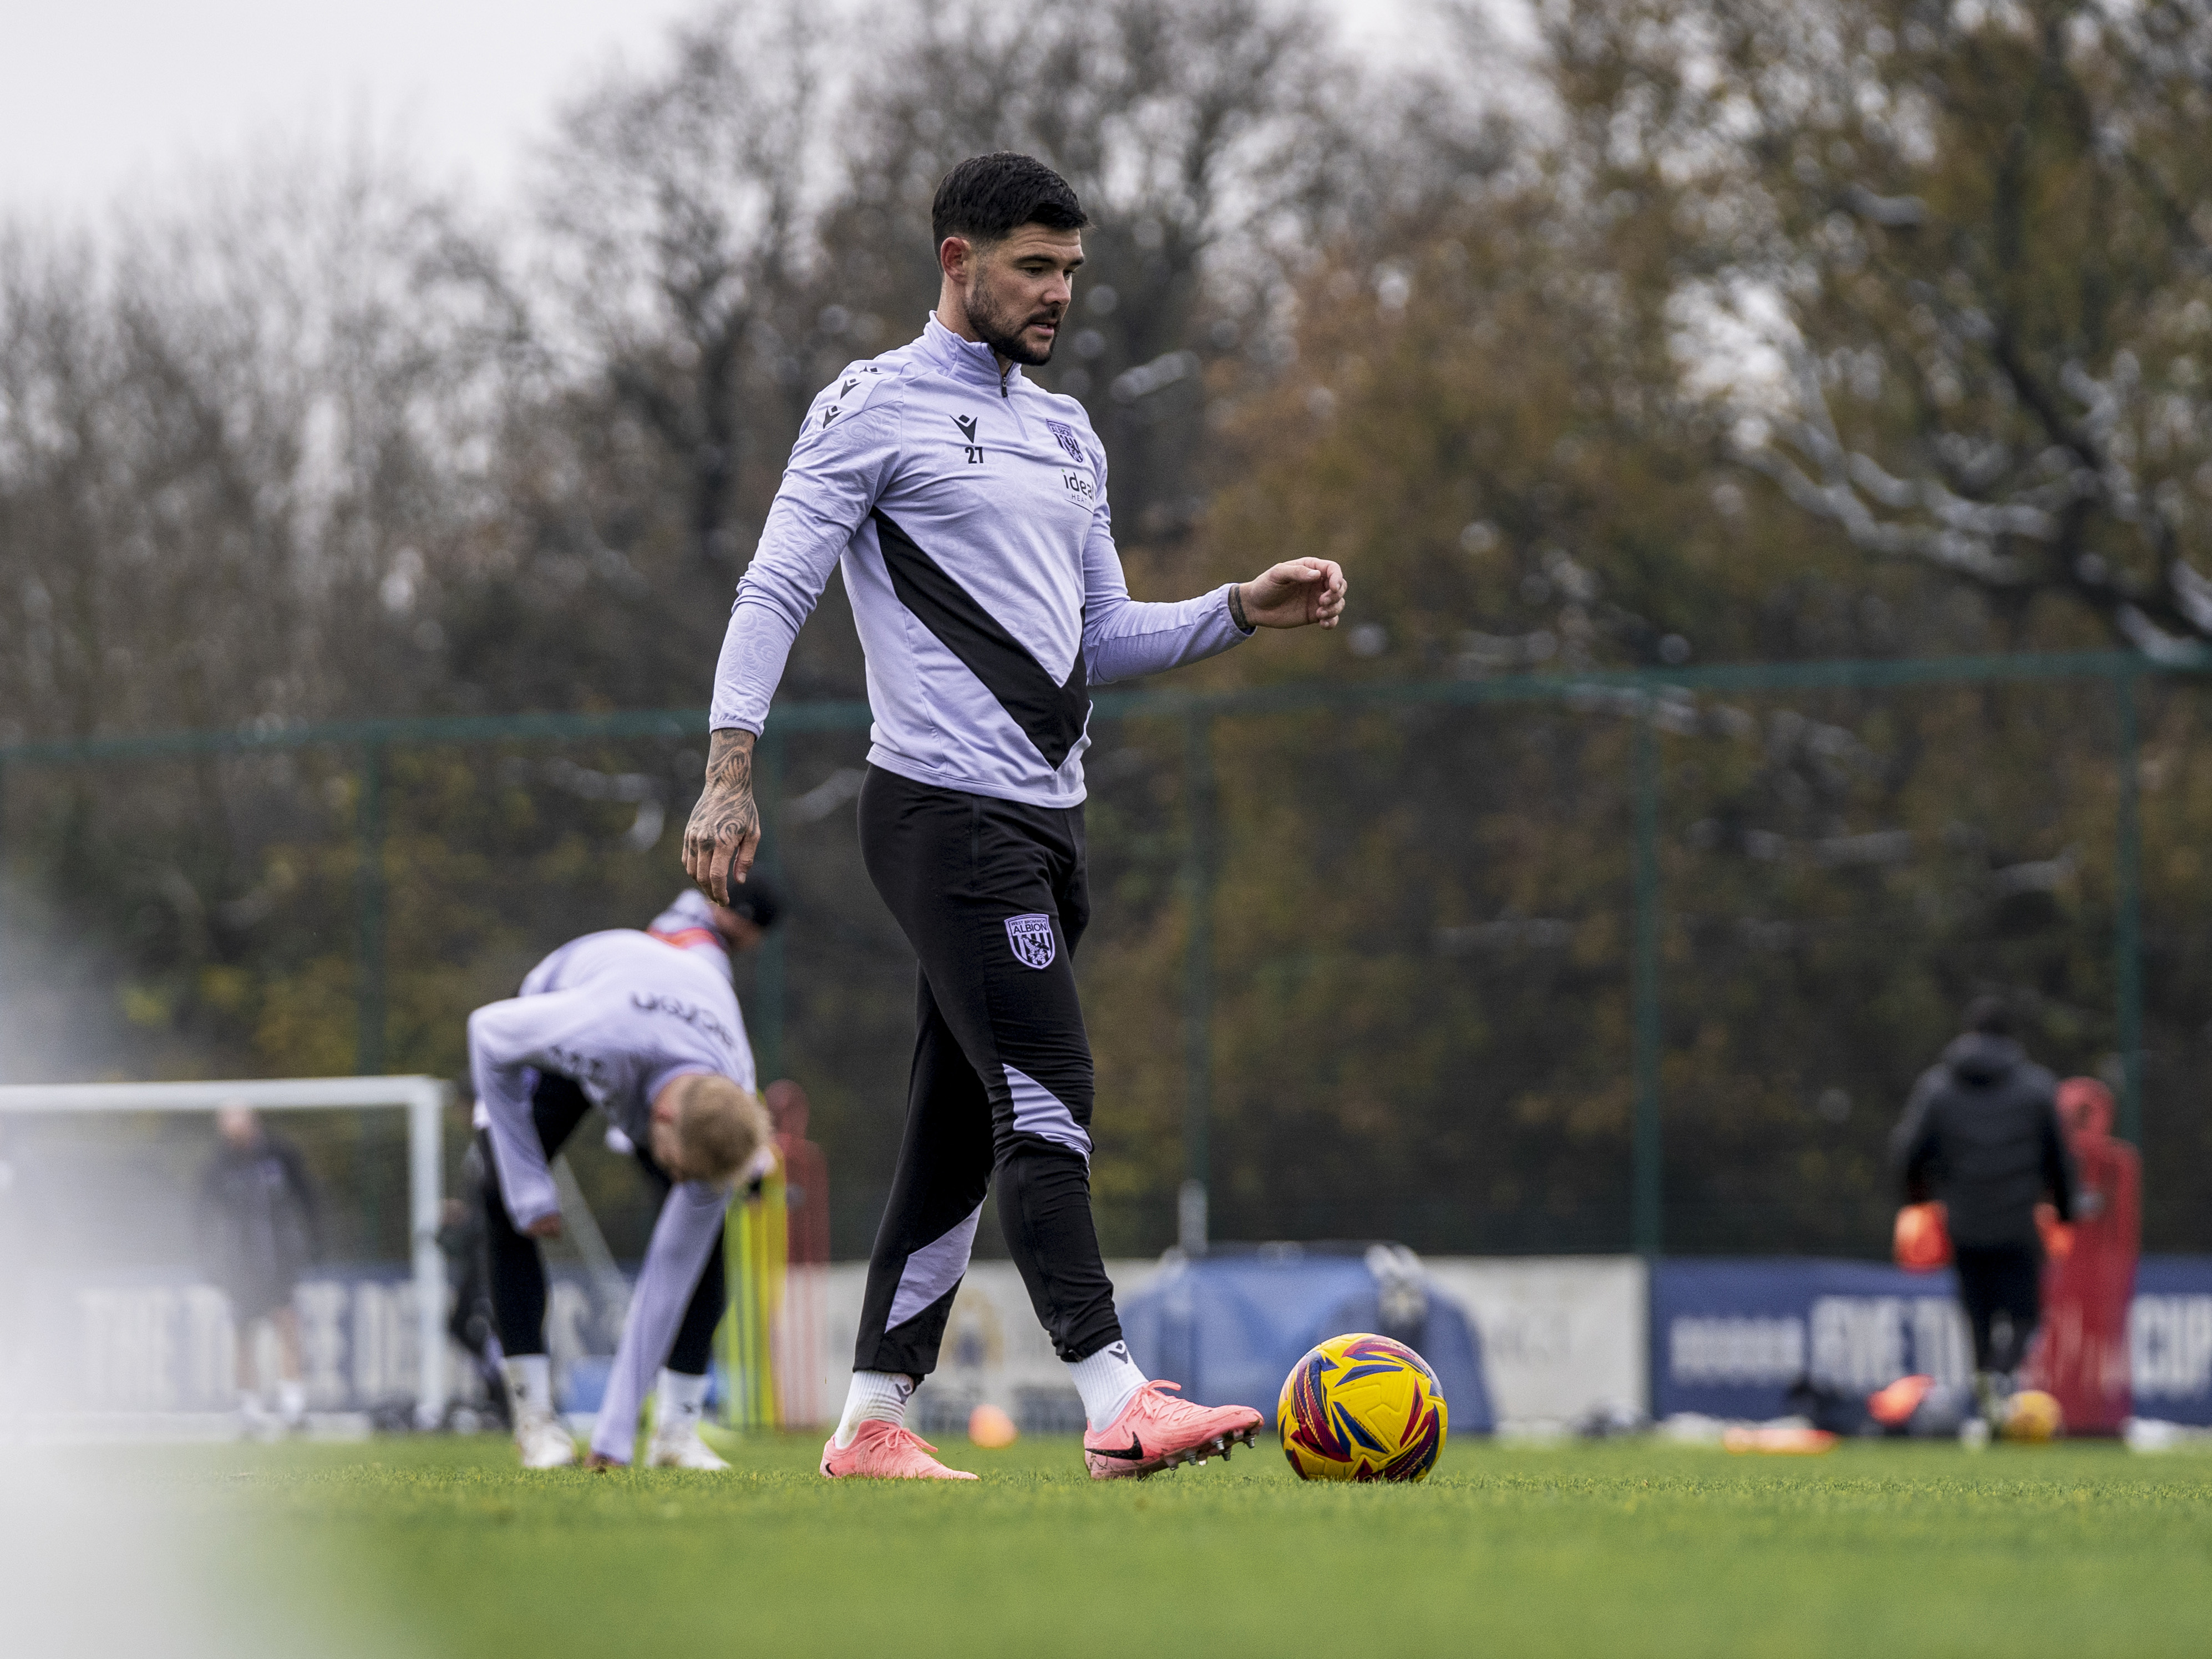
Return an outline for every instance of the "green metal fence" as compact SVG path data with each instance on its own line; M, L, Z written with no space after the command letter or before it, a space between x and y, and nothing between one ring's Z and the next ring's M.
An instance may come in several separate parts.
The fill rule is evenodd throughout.
M1666 1243L1661 1104L1665 1036L1662 1001L1662 724L1668 708L1686 696L2067 683L2106 687L2118 703L2118 821L2115 827L2113 978L2123 1133L2142 1142L2143 968L2138 688L2147 677L2203 672L2204 661L2158 663L2130 653L2075 653L1904 660L1842 660L1423 682L1301 684L1227 690L1104 692L1094 702L1097 720L1168 720L1181 723L1185 811L1181 885L1189 913L1181 988L1183 1086L1180 1229L1186 1244L1203 1244L1212 1159L1208 1134L1214 1109L1215 737L1221 720L1243 716L1552 704L1605 708L1635 721L1627 784L1632 803L1632 1064L1633 1088L1627 1235L1635 1250L1656 1255ZM356 910L358 1024L353 1069L366 1075L385 1070L386 1038L386 772L392 751L453 745L702 737L708 726L704 710L349 721L31 742L0 747L0 808L7 779L30 770L188 756L313 748L357 752ZM863 702L780 702L760 744L757 780L768 823L785 793L786 747L803 733L859 732L870 720ZM763 1076L780 1075L785 1059L785 946L781 931L769 934L757 970L750 1012ZM763 871L776 874L785 838L771 832L763 849Z

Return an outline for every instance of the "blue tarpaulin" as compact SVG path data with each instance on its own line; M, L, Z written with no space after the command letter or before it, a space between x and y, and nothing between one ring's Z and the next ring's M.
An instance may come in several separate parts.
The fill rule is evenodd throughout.
M1337 1334L1384 1331L1377 1284L1361 1257L1316 1253L1213 1255L1170 1267L1139 1293L1121 1303L1121 1319L1133 1356L1149 1375L1178 1382L1188 1397L1208 1405L1243 1404L1261 1411L1272 1425L1283 1380L1310 1346ZM1407 1339L1434 1370L1448 1406L1450 1432L1487 1433L1495 1420L1484 1379L1478 1335L1463 1311L1446 1294L1431 1285L1425 1322Z

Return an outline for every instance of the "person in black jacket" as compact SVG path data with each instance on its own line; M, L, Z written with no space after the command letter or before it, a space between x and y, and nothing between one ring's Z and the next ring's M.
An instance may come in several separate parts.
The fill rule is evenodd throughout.
M252 1338L257 1322L268 1319L276 1336L280 1373L276 1390L283 1425L295 1429L305 1420L306 1396L301 1377L300 1332L292 1295L307 1265L319 1254L319 1207L313 1185L297 1149L267 1131L251 1108L235 1102L217 1110L216 1122L221 1145L204 1171L198 1199L204 1264L229 1299L234 1326L241 1416L249 1432L260 1424L268 1379L258 1376Z
M1968 1009L1967 1030L1918 1080L1892 1141L1907 1202L1942 1201L1945 1205L1960 1299L1972 1331L1978 1390L1987 1415L1996 1416L2039 1318L2042 1251L2033 1210L2047 1194L2063 1221L2072 1218L2074 1171L2056 1109L2056 1081L2051 1071L2029 1060L2015 1036L2009 1012L2000 1000L1983 997Z

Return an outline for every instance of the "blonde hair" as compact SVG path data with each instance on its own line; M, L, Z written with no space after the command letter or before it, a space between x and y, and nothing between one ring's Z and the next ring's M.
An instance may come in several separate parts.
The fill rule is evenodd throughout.
M726 1077L700 1073L684 1079L676 1100L676 1129L688 1161L694 1164L703 1178L725 1184L736 1176L771 1138L773 1126L765 1108L752 1093Z

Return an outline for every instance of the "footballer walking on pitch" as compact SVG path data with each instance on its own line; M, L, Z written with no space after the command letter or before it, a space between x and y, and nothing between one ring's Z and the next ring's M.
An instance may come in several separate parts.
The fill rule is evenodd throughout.
M1261 627L1334 626L1346 586L1335 564L1304 558L1178 604L1133 602L1111 534L1105 453L1079 402L1042 390L1021 371L1048 362L1070 301L1086 217L1066 182L1030 157L1001 153L963 161L940 184L933 210L941 295L921 338L842 373L813 403L735 603L717 673L707 784L685 836L686 868L718 900L741 890L762 831L751 788L751 750L797 633L841 563L865 652L873 729L858 817L869 875L920 957L917 1040L898 1168L872 1257L847 1408L822 1461L823 1474L957 1478L902 1421L913 1388L932 1370L988 1191L995 1186L1009 1251L1085 1406L1085 1462L1094 1477L1141 1474L1249 1442L1261 1419L1248 1407L1200 1407L1145 1377L1125 1348L1089 1209L1093 1069L1070 958L1089 918L1082 808L1090 685L1160 671L1227 650Z
M576 1449L555 1414L544 1328L547 1288L539 1240L558 1236L562 1222L550 1163L592 1105L627 1139L662 1200L591 1439L594 1467L629 1462L647 1378L660 1370L651 1464L714 1470L726 1467L698 1437L713 1335L726 1300L720 1249L724 1212L738 1180L773 1166L769 1119L754 1094L754 1062L730 979L728 953L754 940L772 915L757 896L740 895L741 915L687 891L646 931L615 930L586 935L557 949L527 975L518 996L477 1009L468 1022L469 1050L489 1180L483 1195L492 1302L506 1368L515 1434L525 1467L545 1469L574 1462Z

